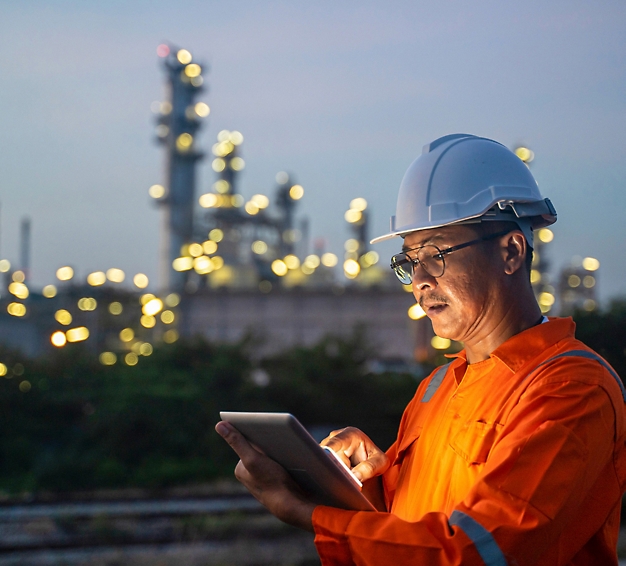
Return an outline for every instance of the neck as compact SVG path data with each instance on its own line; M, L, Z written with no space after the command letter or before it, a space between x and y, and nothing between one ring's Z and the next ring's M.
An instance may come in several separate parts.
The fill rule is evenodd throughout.
M509 307L498 313L494 313L489 319L484 321L485 328L474 337L465 342L465 346L468 364L476 363L488 359L497 348L511 337L541 322L542 314L531 291L530 296L522 297L517 297L509 303Z

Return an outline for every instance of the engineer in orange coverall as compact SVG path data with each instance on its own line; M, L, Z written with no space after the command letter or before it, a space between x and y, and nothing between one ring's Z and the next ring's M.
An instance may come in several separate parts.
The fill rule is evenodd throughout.
M505 147L486 138L457 134L432 141L409 169L403 179L390 232L374 241L401 235L403 250L390 263L402 283L409 284L438 336L463 342L464 349L423 381L404 413L396 442L384 453L360 429L348 428L335 432L323 442L340 454L364 483L364 491L381 511L359 512L314 505L304 497L281 466L255 450L226 422L215 427L241 458L234 474L263 504L281 520L312 532L323 565L615 565L620 505L626 479L625 386L607 362L575 338L572 319L545 318L537 305L529 279L533 232L556 221L556 213L549 199L543 199L527 166Z

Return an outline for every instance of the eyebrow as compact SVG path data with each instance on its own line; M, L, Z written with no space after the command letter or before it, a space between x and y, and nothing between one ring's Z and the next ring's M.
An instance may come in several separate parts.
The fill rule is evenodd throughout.
M401 251L404 253L408 251L414 250L421 247L425 245L430 245L428 244L436 245L436 243L443 239L445 240L445 235L441 234L435 234L435 235L423 241L417 245L411 247L403 245Z

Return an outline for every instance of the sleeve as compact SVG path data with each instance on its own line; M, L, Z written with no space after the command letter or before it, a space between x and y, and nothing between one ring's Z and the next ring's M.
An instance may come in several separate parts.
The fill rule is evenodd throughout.
M562 377L532 385L513 410L475 484L449 517L442 513L429 513L416 522L409 523L389 513L355 512L323 507L316 508L313 517L317 547L323 565L427 564L431 566L460 564L467 565L533 565L550 553L559 551L557 541L565 528L570 528L583 509L590 509L585 519L587 533L576 531L587 540L607 519L606 502L612 498L614 507L621 494L619 485L605 485L607 469L611 467L616 435L616 411L607 392L594 384L576 381L564 381ZM598 490L605 494L596 502Z

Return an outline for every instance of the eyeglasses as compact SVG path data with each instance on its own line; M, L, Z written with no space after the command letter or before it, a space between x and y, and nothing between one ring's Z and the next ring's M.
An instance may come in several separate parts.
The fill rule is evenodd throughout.
M445 255L449 254L472 245L500 237L510 232L510 230L506 230L448 248L441 250L436 246L430 244L407 250L403 253L392 256L391 261L391 267L402 284L411 285L414 272L419 264L425 272L432 277L437 278L441 277L445 271ZM413 258L406 255L410 252L415 254Z

